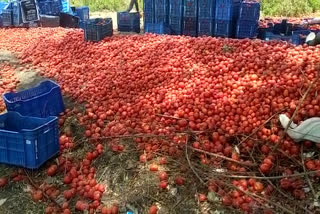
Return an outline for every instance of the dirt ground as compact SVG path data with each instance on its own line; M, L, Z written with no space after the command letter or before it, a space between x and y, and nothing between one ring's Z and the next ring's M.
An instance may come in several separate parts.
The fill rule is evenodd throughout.
M206 214L239 213L238 211L222 208L217 198L213 195L204 203L199 203L196 197L197 193L205 192L207 188L200 184L189 169L184 169L184 175L186 178L186 184L182 186L178 186L174 184L174 177L181 174L181 167L187 165L186 159L183 157L173 159L167 158L169 164L160 166L159 171L166 171L169 176L169 186L167 191L160 191L158 174L150 172L149 167L150 162L142 163L139 160L139 153L135 146L132 139L120 139L118 143L124 145L126 149L121 153L113 152L108 148L93 164L97 171L96 178L98 182L106 185L106 191L102 198L102 203L106 205L118 204L120 209L120 213L124 214L128 211L132 211L136 214L140 214L147 213L148 208L155 203L160 209L158 214ZM23 181L18 182L10 181L8 186L0 190L0 214L39 214L43 213L49 202L34 202L31 197L30 191L32 187L29 182ZM5 50L0 50L0 63L8 63L15 66L16 70L15 76L21 81L16 89L20 90L35 86L45 78L39 75L39 71L32 68L28 69L21 65L17 59L12 53ZM47 177L46 170L49 165L58 161L55 157L42 166L39 170L27 171L32 181L37 184L45 182L55 186L59 189L60 194L55 201L62 204L65 200L63 196L63 192L66 188L62 181L64 176L62 174L52 177ZM86 153L94 148L83 135L83 129L73 117L60 129L62 131L72 126L77 128L73 131L76 144L76 149L67 155L79 161L85 157ZM17 167L0 164L0 177L8 176L19 169ZM65 103L67 108L71 108L75 106L82 107L78 104L72 102L65 96ZM152 163L157 163L162 154L158 154L153 158ZM106 146L113 142L105 141ZM74 205L76 198L70 202Z

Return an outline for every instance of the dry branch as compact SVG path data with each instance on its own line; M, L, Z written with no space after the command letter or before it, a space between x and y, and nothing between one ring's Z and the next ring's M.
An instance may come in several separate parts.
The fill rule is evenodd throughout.
M52 202L61 210L62 208L60 204L55 200L47 195L43 190L42 192L43 196L48 200ZM39 189L33 180L30 176L28 172L25 169L24 171L30 183L35 189Z
M257 164L253 163L249 163L235 160L231 158L229 158L225 156L213 153L208 152L203 150L197 149L189 146L190 148L191 149L198 152L206 154L212 156L226 160L236 163L240 165L252 167L253 166L257 166Z

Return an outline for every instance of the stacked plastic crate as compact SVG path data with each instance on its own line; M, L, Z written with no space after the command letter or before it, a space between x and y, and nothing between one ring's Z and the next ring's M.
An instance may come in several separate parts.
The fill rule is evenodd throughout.
M3 25L2 16L3 11L8 5L8 3L0 1L0 27L4 26Z
M21 166L30 169L37 169L48 160L56 155L59 151L59 136L58 117L65 109L61 92L60 86L50 80L46 80L38 85L36 87L14 93L4 93L3 98L8 112L0 115L0 163Z
M202 36L204 35L208 36L212 36L214 31L213 32L214 22L215 8L216 0L199 0L198 3L198 36Z
M0 16L1 14L1 26L5 27L9 27L12 26L13 21L12 12L12 3L8 3L10 4L7 4L3 6L2 7L1 12Z
M260 16L260 4L259 2L251 1L243 1L241 4L240 9L240 13L239 18L237 24L236 33L236 37L239 38L255 38L257 37L258 29L258 23Z
M85 25L85 23L88 19L89 21L89 7L85 6L81 7L79 7L75 9L75 16L79 17L79 27L83 29L84 29Z
M133 32L140 33L140 16L139 12L133 12L129 13L125 11L126 12L119 12L117 13L117 17L118 31L123 32Z
M113 34L113 26L112 19L110 18L105 19L97 18L95 19L90 19L85 21L84 24L84 37L86 41L89 41L98 42L105 38L106 37L111 37Z
M22 18L23 22L27 24L28 27L34 27L38 26L38 22L40 18L36 0L21 0L20 5L21 3L21 8Z
M144 23L144 27L148 26L147 25L147 24L151 24L154 23L155 19L155 7L154 0L144 0L143 3L143 10L144 14L143 15Z
M169 4L168 0L154 0L155 8L155 23L162 23L167 24L168 22L168 20Z
M169 9L169 1L167 0L154 0L154 23L144 23L145 32L151 33L162 34L170 34L170 28L168 27Z
M13 26L19 26L23 25L22 15L21 10L21 6L19 1L14 1L10 4L12 4L12 13L13 17L12 15Z
M214 34L215 36L224 37L234 37L235 35L236 22L239 16L240 4L240 0L216 0L215 21L214 30Z
M169 26L171 30L171 34L176 35L181 35L182 33L182 27L183 9L183 1L185 0L169 0Z
M197 36L197 22L198 16L197 18L198 12L198 0L184 0L183 20L183 35L190 36Z
M62 4L61 0L37 0L39 9L41 15L45 15L58 16L62 10Z
M61 11L65 13L70 13L71 11L70 5L70 1L68 0L61 0L62 6L62 10Z

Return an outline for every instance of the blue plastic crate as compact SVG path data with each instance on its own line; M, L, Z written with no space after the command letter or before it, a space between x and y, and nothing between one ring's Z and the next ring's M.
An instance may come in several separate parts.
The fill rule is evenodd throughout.
M7 4L9 3L0 1L0 14L1 14L3 9L7 9L5 8L9 5Z
M264 40L265 38L266 32L271 32L273 31L273 27L271 26L267 28L261 27L258 28L258 33L257 38L260 38L258 39Z
M106 37L109 36L109 37L113 35L113 26L112 19L110 18L104 19L96 18L98 19L93 19L87 20L84 24L84 34L85 40L89 41L93 41L96 42L100 41Z
M292 43L292 36L284 36L277 34L275 34L271 32L266 32L265 35L265 41L271 41L275 40L280 41L284 41Z
M243 1L241 0L216 0L216 4L228 4L239 3Z
M216 0L198 0L198 7L211 7L216 4Z
M215 20L214 29L214 36L225 37L234 37L235 31L235 23L234 21L224 20Z
M75 9L75 15L79 17L80 19L80 21L85 21L89 19L89 7L85 6L81 7L79 7Z
M275 34L284 34L285 32L285 26L284 25L280 23L276 23L275 25L274 23L273 32Z
M59 16L60 18L60 26L66 28L79 28L79 17L71 15L72 14L66 13L61 12Z
M198 22L198 27L197 32L198 30L198 36L213 36L214 29L213 31L214 24L214 20L212 19L199 19Z
M196 0L184 0L184 5L183 16L186 17L197 17L198 3L198 1Z
M216 3L215 0L199 0L198 3L198 17L201 18L207 19L210 18L214 18L215 16L215 7Z
M60 17L58 16L54 16L42 15L41 14L40 19L39 25L42 27L59 27L60 25Z
M10 2L8 2L7 6L4 7L4 9L12 9L12 3Z
M156 3L157 7L156 5L155 10L154 14L155 12L155 17L160 16L167 16L169 13L169 5L167 4L159 4L157 5Z
M156 17L158 15L168 15L169 4L168 0L154 0L155 13Z
M149 23L154 23L154 14L152 13L144 13L144 25L148 24Z
M168 23L168 20L169 16L167 15L158 15L160 16L155 16L155 18L154 22L157 23Z
M184 17L183 20L183 31L196 31L197 29L197 18L189 17Z
M258 33L258 21L244 20L238 20L237 24L236 33L236 38L256 38Z
M79 21L79 28L83 29L84 30L86 25L86 21Z
M2 15L1 13L2 19L2 26L7 27L9 27L13 25L13 16L12 9L5 9L3 10L2 11Z
M71 11L70 5L70 1L68 0L61 0L61 2L62 6L61 11L65 13L70 13Z
M162 23L150 23L145 26L145 31L146 33L163 34L169 34L171 33L170 28L166 25L168 24Z
M53 116L45 118L28 117L22 116L16 112L7 112L7 113L0 115L0 163L14 165L24 167L30 169L36 169L59 152L59 139L58 118Z
M298 28L292 24L287 22L287 20L282 20L282 22L280 23L274 24L273 29L273 33L276 34L283 34L287 36L292 36L292 31L296 29L293 28Z
M252 20L254 21L259 20L260 16L260 3L258 2L242 2L240 6L240 8L239 19L244 20Z
M180 16L176 17L169 17L169 26L171 30L171 33L174 35L181 35L182 33L182 17Z
M51 15L55 16L59 15L62 10L62 5L60 0L45 0L47 1L42 1L38 2L38 5L40 14L45 15Z
M169 16L174 17L182 17L183 15L183 4L184 6L183 1L185 0L169 0Z
M119 25L126 26L135 26L139 25L140 27L140 14L137 12L130 12L132 13L124 12L118 12L117 15L117 23L119 27Z
M20 2L21 6L22 19L23 21L24 22L29 24L30 27L31 23L29 22L35 22L40 20L39 13L37 5L37 1L35 0L24 0Z
M213 8L207 7L209 8L203 8L199 7L198 10L198 17L201 18L207 19L208 18L213 18L215 13Z
M196 37L197 35L197 18L191 17L184 17L183 20L183 35L188 36Z
M218 20L237 20L239 16L240 8L240 3L224 4L218 4L217 2L216 6L215 15L215 19Z
M65 106L64 105L60 88L56 83L50 80L42 81L38 86L26 90L15 93L7 93L3 95L4 102L8 111L15 111L19 113L24 116L44 117L53 116L57 116L65 110Z
M141 29L140 30L140 25L120 25L122 24L118 25L118 31L123 32L133 32L140 33Z
M155 5L154 0L144 0L143 3L143 12L146 13L154 13Z
M15 1L11 3L12 5L12 24L15 26L19 26L23 24L21 9L20 3L17 1Z
M197 31L195 30L193 31L183 30L183 35L186 36L197 37Z
M306 37L312 32L309 30L296 30L298 31L293 31L292 39L292 43L296 45L300 45L305 43L306 39Z
M169 0L154 0L154 3L156 7L160 5L168 5L169 4Z

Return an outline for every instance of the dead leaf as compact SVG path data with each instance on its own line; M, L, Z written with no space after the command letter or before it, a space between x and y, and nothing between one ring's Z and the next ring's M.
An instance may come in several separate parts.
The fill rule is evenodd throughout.
M6 198L4 199L0 199L0 206L1 206L5 203L7 199Z
M208 195L208 201L213 202L219 201L219 199L214 192L209 192Z

